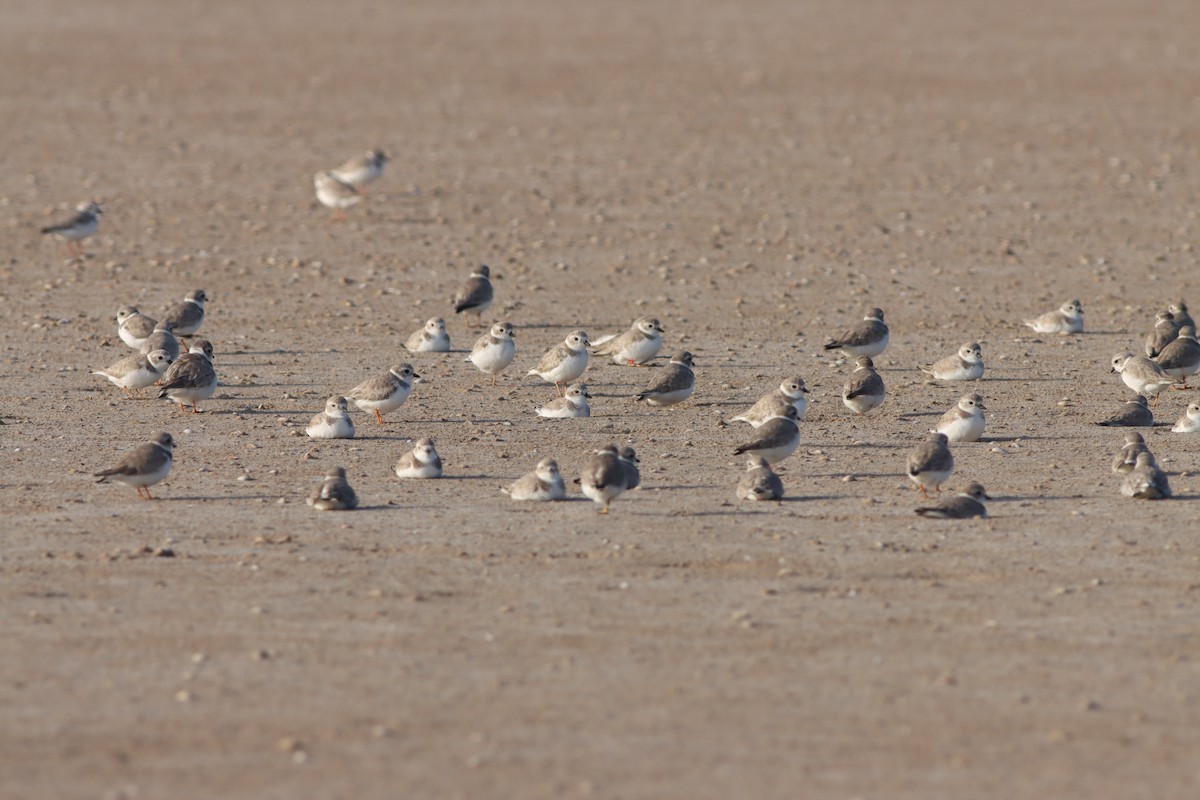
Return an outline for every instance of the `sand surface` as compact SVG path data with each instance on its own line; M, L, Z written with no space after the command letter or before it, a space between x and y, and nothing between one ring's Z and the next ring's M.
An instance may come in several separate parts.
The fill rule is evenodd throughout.
M0 555L0 791L7 798L673 798L1188 797L1200 792L1199 438L1146 431L1181 499L1141 504L1122 498L1108 464L1122 433L1092 424L1130 395L1107 367L1113 353L1139 344L1159 307L1196 291L1200 13L1193 2L564 3L553 0L472 3L16 1L0 7L1 459L7 523ZM123 394L87 372L126 356L112 317L127 302L154 314L199 286L212 297L205 326L223 385L201 416ZM547 422L530 411L554 390L523 372L571 329L616 333L644 313L663 320L667 349L695 353L699 388L685 405L654 411L629 400L660 368L592 366L593 418ZM959 524L917 519L905 455L963 391L980 391L990 411L987 441L957 446L955 485L977 478L990 490L992 519ZM805 376L813 397L800 452L782 465L788 501L750 509L733 498L748 427L723 422L792 373ZM592 449L611 441L638 448L644 482L603 517L585 499L525 508L497 491L550 454L575 478ZM383 427L356 411L360 439L314 443L302 429L326 398L401 360L427 378ZM447 304L470 268L484 262L497 274L495 317L517 326L518 358L495 389L462 357L476 336ZM875 413L854 419L838 399L849 366L820 345L875 304L886 309L893 343L878 360L890 397ZM386 174L340 225L312 198L311 174L376 145L394 156ZM162 429L177 437L176 467L150 503L90 475ZM92 197L107 211L83 265L65 262L63 244L36 232ZM989 372L978 385L929 384L916 367L979 340ZM351 514L315 514L303 498L332 465L344 465L366 508ZM447 467L445 480L402 483L390 467L421 436L434 437ZM1081 298L1090 332L1070 339L1032 334L1021 319ZM408 356L399 344L428 317L447 315L456 353ZM1155 413L1169 426L1197 392L1167 392Z

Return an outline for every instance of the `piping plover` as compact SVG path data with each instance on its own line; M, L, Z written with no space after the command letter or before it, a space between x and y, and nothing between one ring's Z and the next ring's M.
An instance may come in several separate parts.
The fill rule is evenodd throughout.
M454 310L456 314L466 312L467 326L471 328L470 315L475 313L477 326L482 327L482 314L492 305L494 298L494 292L490 276L490 268L484 264L472 272L453 298Z
M907 475L916 485L923 496L928 497L927 491L931 489L940 492L940 487L950 476L954 469L954 459L948 444L948 439L945 434L936 432L931 434L915 448L908 458Z
M122 458L114 467L93 474L100 479L96 483L103 483L110 479L135 487L138 496L147 499L152 499L149 487L164 480L171 469L175 444L170 434L163 432L152 440L139 445Z
M330 510L354 510L358 504L358 498L355 492L348 482L344 468L339 466L329 469L326 473L323 481L306 499L307 504L315 510L323 511Z
M1081 302L1077 299L1073 299L1062 304L1059 309L1044 314L1030 320L1024 320L1024 324L1038 333L1054 333L1065 335L1084 332L1084 320Z
M626 486L627 490L637 489L640 485L640 471L637 465L641 462L636 455L634 448L626 446L619 449L618 456L622 465L626 471Z
M567 335L564 341L554 346L542 357L537 366L527 372L527 375L537 375L547 382L554 383L557 391L562 395L563 386L572 382L582 376L588 366L590 357L587 349L589 342L587 332L580 330L576 330Z
M346 398L341 396L335 396L328 399L323 412L316 415L311 419L305 430L309 437L323 439L354 439L355 429L353 422L348 413L348 402Z
M741 445L734 450L735 456L745 453L761 458L769 464L777 463L789 457L799 446L801 436L797 421L797 413L794 407L789 405L784 410L782 415L770 418L755 430L753 438L745 444Z
M333 177L346 184L353 186L361 192L366 184L374 181L382 176L385 165L389 159L385 152L380 149L373 149L368 151L363 155L350 159L337 168L330 171Z
M1159 365L1144 356L1127 353L1120 353L1113 356L1111 372L1120 373L1123 381L1127 386L1138 394L1151 398L1151 405L1157 404L1159 394L1174 384L1175 379L1163 371Z
M736 494L739 499L755 501L778 500L783 497L784 491L782 482L778 475L774 473L767 461L757 456L751 456L747 462L747 470L737 485Z
M610 356L614 364L636 366L642 365L654 358L662 347L662 336L663 330L658 319L650 317L641 317L634 321L630 329L622 334L603 337L592 343L592 352L598 356Z
M1167 474L1159 468L1152 455L1148 452L1143 452L1138 454L1134 468L1125 476L1120 490L1124 496L1139 499L1158 500L1172 497Z
M42 228L40 232L44 234L54 234L65 240L70 258L83 258L85 254L82 245L82 240L95 234L98 228L98 217L104 213L99 205L93 202L76 205L76 213L69 219L63 222Z
M1177 338L1162 348L1155 360L1165 373L1177 379L1186 388L1187 379L1200 371L1200 342L1196 338L1194 326L1189 325L1180 326Z
M118 335L124 343L135 349L139 349L145 341L154 331L157 321L143 314L134 306L125 306L117 311L116 319L118 326Z
M555 501L565 499L566 493L565 485L556 461L552 458L543 458L537 465L534 471L523 476L509 486L500 489L515 501Z
M1146 338L1144 348L1147 357L1154 358L1169 344L1179 336L1179 326L1170 310L1157 313L1154 327Z
M346 215L346 210L360 202L362 198L359 192L352 186L340 180L328 172L317 172L314 176L314 187L318 201L324 206L332 210L334 220L344 219Z
M139 349L139 353L146 354L155 350L164 350L173 361L179 360L180 352L180 345L178 340L171 331L170 323L165 321L159 321L156 325L150 336L145 339Z
M1123 403L1121 407L1105 418L1095 423L1102 426L1119 427L1152 427L1154 423L1153 413L1147 404L1145 396L1138 396Z
M364 381L353 388L346 395L361 411L374 411L378 423L383 424L383 414L392 412L403 405L411 393L414 381L420 378L415 372L411 364L407 363L390 367L387 373Z
M159 399L167 398L179 404L181 411L186 411L184 403L191 402L193 413L201 413L197 405L199 401L206 400L213 396L218 386L218 377L212 362L212 345L206 340L197 338L187 353L171 364L163 375Z
M602 507L601 513L608 514L611 501L627 490L630 477L615 445L608 445L596 451L581 474L580 483L582 493Z
M669 364L657 377L653 379L647 388L635 396L635 400L644 401L651 406L668 406L682 402L692 395L695 386L694 363L692 353L683 351L672 356Z
M209 299L203 289L197 289L188 293L183 301L172 306L165 312L161 321L170 323L172 332L175 336L189 337L195 334L204 322L205 314L205 303Z
M856 360L856 369L851 374L843 388L842 397L844 405L855 413L861 415L881 405L885 401L886 393L883 379L874 368L873 362L869 356L859 356Z
M490 331L479 338L474 345L471 353L467 360L474 364L479 370L492 376L492 386L496 385L498 375L512 363L516 353L513 326L508 322L499 322L492 325Z
M1117 473L1129 473L1136 464L1137 455L1143 452L1149 452L1142 434L1135 432L1126 432L1124 442L1121 451L1115 456L1112 465L1112 472Z
M984 412L986 408L982 396L976 393L962 396L956 405L945 413L940 419L935 431L945 434L949 442L953 443L978 441L985 431L986 423Z
M576 383L568 386L562 397L556 398L545 405L535 409L539 416L547 418L582 418L590 416L590 407L588 400L591 396L586 383Z
M1200 433L1200 403L1190 403L1187 407L1184 415L1175 424L1172 429L1172 432L1183 433Z
M92 375L101 375L120 388L124 389L129 397L140 396L140 389L153 385L172 362L167 353L161 350L157 350L145 355L134 354L121 359L103 370L92 371Z
M1195 330L1195 323L1190 315L1186 303L1182 300L1169 304L1167 310L1172 314L1177 325L1181 327L1186 326L1191 326Z
M394 467L394 471L397 477L404 478L429 479L442 477L443 467L440 457L436 450L433 440L429 438L419 439L412 450L403 454Z
M984 364L981 352L981 345L973 342L962 345L956 354L942 359L938 361L929 367L920 367L921 371L937 380L950 382L955 381L971 381L981 379L984 374Z
M444 319L436 317L428 319L422 329L417 330L409 336L404 345L410 352L448 352L451 346Z
M990 499L982 485L976 482L971 482L958 494L944 500L936 507L923 507L915 509L915 513L922 516L934 518L951 519L986 518L988 513L982 501Z
M793 405L797 411L797 419L802 421L806 415L808 403L806 396L808 390L803 379L796 377L783 380L777 389L761 398L747 411L732 418L732 421L746 422L756 429L772 416L778 416L785 405Z
M877 356L885 350L889 342L889 330L884 321L884 312L878 308L872 308L856 326L833 338L823 346L825 350L839 350L849 356Z

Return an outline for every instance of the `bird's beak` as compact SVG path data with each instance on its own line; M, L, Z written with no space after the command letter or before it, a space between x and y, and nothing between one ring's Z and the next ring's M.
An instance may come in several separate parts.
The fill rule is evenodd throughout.
M801 388L801 391L806 394L810 392L810 390L805 387L806 388Z

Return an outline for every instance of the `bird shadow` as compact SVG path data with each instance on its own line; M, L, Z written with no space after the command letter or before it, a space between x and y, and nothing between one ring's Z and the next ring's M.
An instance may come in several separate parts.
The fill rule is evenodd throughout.
M187 496L164 496L156 499L160 499L166 502L197 502L220 501L242 501L275 500L281 495L277 494L255 494L253 495L209 495Z

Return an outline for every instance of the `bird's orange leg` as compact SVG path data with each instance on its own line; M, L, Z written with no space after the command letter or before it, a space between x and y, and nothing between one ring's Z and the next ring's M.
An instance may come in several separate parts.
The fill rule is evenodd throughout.
M378 408L374 409L375 415L379 424L383 424L383 419L381 414Z

